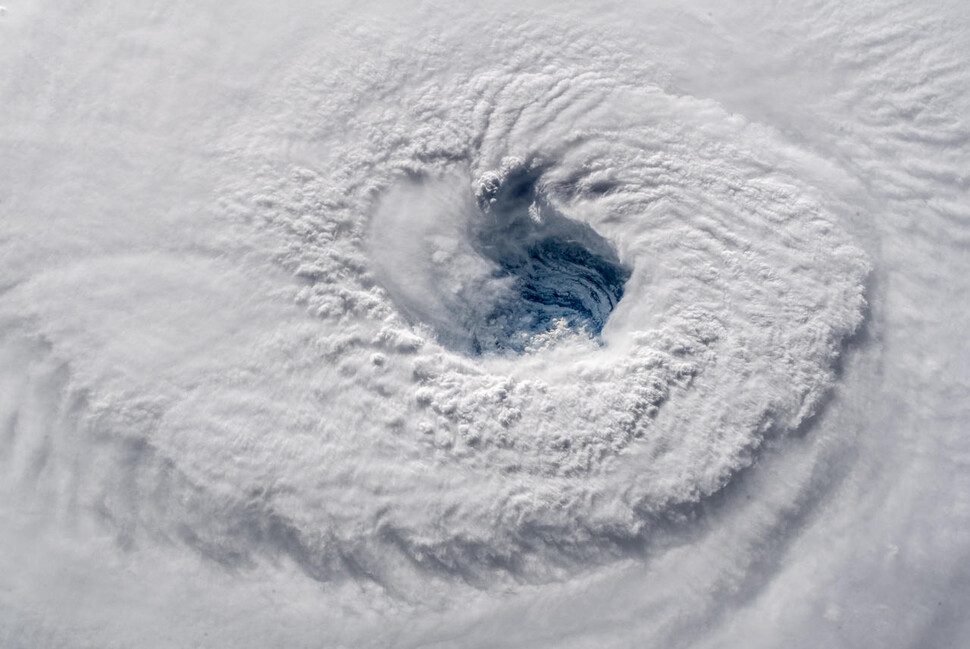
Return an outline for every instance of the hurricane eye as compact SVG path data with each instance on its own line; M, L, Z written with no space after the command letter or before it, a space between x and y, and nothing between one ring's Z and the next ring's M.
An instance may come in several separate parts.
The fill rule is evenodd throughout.
M632 271L621 263L614 248L589 225L568 219L551 205L541 192L536 174L523 171L511 175L508 180L509 190L498 192L495 198L484 207L481 222L474 230L473 245L482 256L496 265L495 276L511 279L511 291L495 304L480 323L476 323L478 344L484 351L512 350L520 352L528 348L535 337L563 327L595 338L599 336L611 312L619 302Z
M412 182L390 193L377 211L372 227L371 248L381 282L402 313L414 323L430 327L441 345L468 355L522 353L542 348L566 336L580 336L598 342L609 317L621 299L632 269L622 263L614 247L587 224L564 216L546 196L541 181L541 169L523 167L483 176L473 197L461 194L461 182L455 179Z

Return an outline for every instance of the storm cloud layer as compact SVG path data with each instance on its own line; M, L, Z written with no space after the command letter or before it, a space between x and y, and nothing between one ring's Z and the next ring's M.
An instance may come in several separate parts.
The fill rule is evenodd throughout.
M98 2L52 8L16 1L0 17L0 159L0 643L5 646L598 647L953 647L968 641L970 533L967 311L970 162L970 33L958 4L814 3L801 6L636 3L595 8L511 4L469 9L391 4L128 3L123 9Z

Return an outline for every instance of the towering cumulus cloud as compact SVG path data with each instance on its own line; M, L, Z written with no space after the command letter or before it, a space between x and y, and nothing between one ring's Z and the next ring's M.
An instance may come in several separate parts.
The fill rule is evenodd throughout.
M0 233L0 645L19 647L495 647L962 646L970 637L960 612L970 603L967 417L966 272L970 54L959 8L820 4L804 8L688 5L454 8L297 2L287 6L134 3L121 10L98 2L63 10L16 2L0 17L4 121Z

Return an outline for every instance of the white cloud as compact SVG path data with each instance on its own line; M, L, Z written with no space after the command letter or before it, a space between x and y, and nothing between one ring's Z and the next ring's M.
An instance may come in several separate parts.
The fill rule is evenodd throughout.
M14 646L291 646L629 646L633 640L667 646L860 646L947 643L965 634L955 613L966 600L965 422L968 375L964 301L967 80L957 24L940 15L879 12L876 7L763 10L696 5L530 11L295 5L287 11L245 4L231 11L217 8L32 13L12 4L0 27L14 32L0 74L11 97L0 193L0 382L0 529L0 639ZM632 273L601 332L606 276L576 275L568 254L613 259ZM520 176L529 178L511 223L480 205L483 192L507 192ZM545 237L554 241L536 275L503 272ZM473 339L524 331L507 352L474 353ZM519 278L551 303L541 313Z

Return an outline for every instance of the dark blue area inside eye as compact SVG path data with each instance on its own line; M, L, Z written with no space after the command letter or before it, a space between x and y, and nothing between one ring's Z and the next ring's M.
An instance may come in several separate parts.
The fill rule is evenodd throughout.
M514 290L494 304L477 331L472 332L473 353L510 350L524 352L536 334L544 333L564 322L569 327L595 338L600 334L611 312L620 300L631 271L621 263L613 247L589 226L566 218L544 199L538 185L540 170L522 170L510 173L505 181L479 197L479 205L485 216L483 223L474 229L473 242L479 253L496 264L495 278L510 278Z

